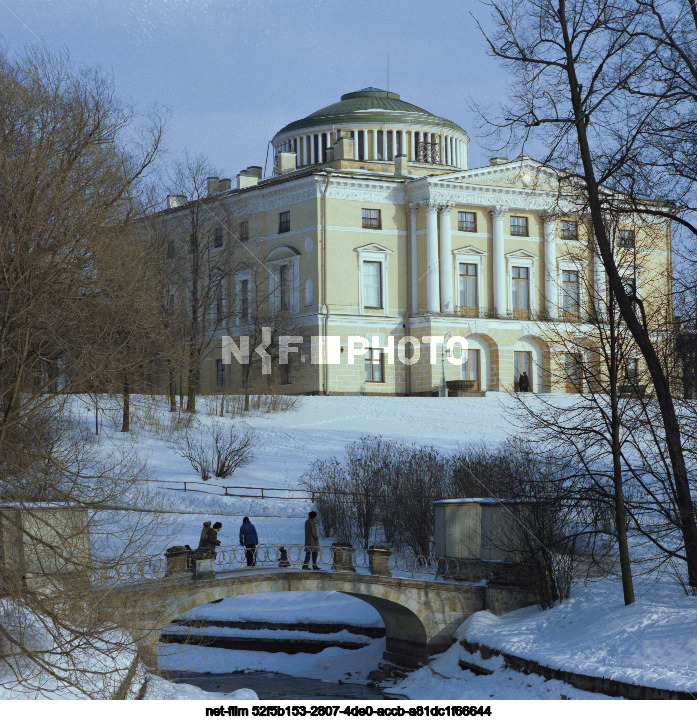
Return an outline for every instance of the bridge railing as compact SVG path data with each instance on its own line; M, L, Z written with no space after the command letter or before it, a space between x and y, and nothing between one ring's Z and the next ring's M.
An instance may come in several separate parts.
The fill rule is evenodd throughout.
M441 558L410 553L394 552L384 547L377 547L366 549L356 549L346 546L335 545L312 548L317 554L316 564L323 570L351 573L362 571L384 575L413 578L420 577L440 578L455 580L461 572L461 562L451 558ZM302 568L305 563L308 552L307 546L293 544L284 546L263 544L257 546L250 558L253 563L252 568ZM216 570L221 572L248 568L248 555L244 546L225 546L218 549L216 561ZM309 568L314 567L311 553L307 559Z
M315 563L321 570L344 573L366 573L375 575L452 581L464 581L466 573L462 560L393 551L383 546L362 549L336 545L330 546L321 546L309 549L308 567L312 569ZM224 573L233 571L283 569L302 569L308 554L307 547L299 544L281 545L265 545L257 545L253 552L242 546L222 546L217 549L214 565L215 573ZM194 574L194 562L193 554L188 558L178 559L175 566L171 566L165 556L106 570L94 581L100 585L136 584L169 577L175 580L185 580L188 575L185 571ZM312 550L316 552L316 560L312 556Z

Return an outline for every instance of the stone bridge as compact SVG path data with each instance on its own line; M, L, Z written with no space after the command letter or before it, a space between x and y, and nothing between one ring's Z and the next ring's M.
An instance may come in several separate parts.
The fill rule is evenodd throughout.
M486 608L499 612L523 605L511 589L494 589L482 584L426 580L333 571L312 571L277 569L262 569L253 571L228 571L209 579L179 578L165 578L118 588L110 593L102 611L112 620L118 620L119 609L129 608L126 625L136 640L144 663L153 668L157 668L157 646L161 632L170 622L194 607L229 597L254 593L307 591L335 591L361 599L376 609L383 619L386 631L386 659L405 666L417 667L430 655L441 652L452 644L454 630L471 614Z

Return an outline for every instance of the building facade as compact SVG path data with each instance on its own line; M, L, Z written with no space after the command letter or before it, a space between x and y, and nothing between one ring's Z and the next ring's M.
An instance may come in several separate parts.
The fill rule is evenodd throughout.
M274 174L264 179L260 167L250 167L238 175L233 189L231 181L209 178L207 204L211 233L223 234L219 252L241 252L239 264L228 279L224 301L235 308L219 334L239 340L252 324L252 277L259 278L269 317L281 312L292 319L293 334L302 338L279 378L286 391L294 393L432 395L445 381L466 380L464 387L476 392L512 390L525 370L534 392L575 391L575 357L558 340L586 333L591 297L606 295L604 272L595 247L589 221L571 194L560 193L562 172L528 158L492 158L488 167L468 168L468 134L454 123L401 100L398 94L371 88L343 95L340 101L286 126L273 137ZM626 255L627 279L647 303L660 296L665 307L671 255L670 225L630 217L617 224L616 252ZM235 360L223 369L219 344L215 343L200 375L210 387L238 388L245 380L245 371ZM181 201L171 200L167 215L187 212ZM448 347L449 338L466 338L465 347ZM420 343L418 359L412 341Z

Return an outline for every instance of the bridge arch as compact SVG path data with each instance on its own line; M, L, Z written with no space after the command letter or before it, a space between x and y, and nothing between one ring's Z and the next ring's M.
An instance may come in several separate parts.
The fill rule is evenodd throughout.
M465 618L484 607L483 589L476 586L465 587L461 584L437 583L421 580L328 572L277 571L237 572L204 581L185 581L168 587L166 604L159 607L158 620L147 632L139 636L139 650L146 665L157 667L157 646L161 632L171 621L197 606L235 596L273 592L289 592L334 591L347 594L371 605L380 615L385 625L386 635L385 658L404 665L417 666L429 655L445 650L452 642L452 633Z

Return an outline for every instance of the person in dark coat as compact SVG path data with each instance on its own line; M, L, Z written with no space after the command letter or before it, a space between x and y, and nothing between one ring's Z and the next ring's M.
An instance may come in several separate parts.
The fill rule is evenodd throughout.
M522 392L528 392L530 389L529 379L525 370L521 375L519 379L519 390Z
M214 523L212 527L209 531L208 540L208 547L214 549L218 546L221 545L221 541L218 540L217 537L218 532L222 529L222 523L218 521L219 522Z
M239 544L245 546L245 553L247 566L256 566L255 548L258 543L258 537L255 527L250 521L249 517L244 517L239 533Z
M198 548L209 548L209 541L211 530L211 521L207 521L203 523L203 528L201 534L199 543Z
M308 571L309 567L310 556L312 558L313 570L321 570L317 564L317 560L319 548L319 542L317 529L315 519L317 515L316 511L311 511L308 518L305 522L305 555L302 568Z

